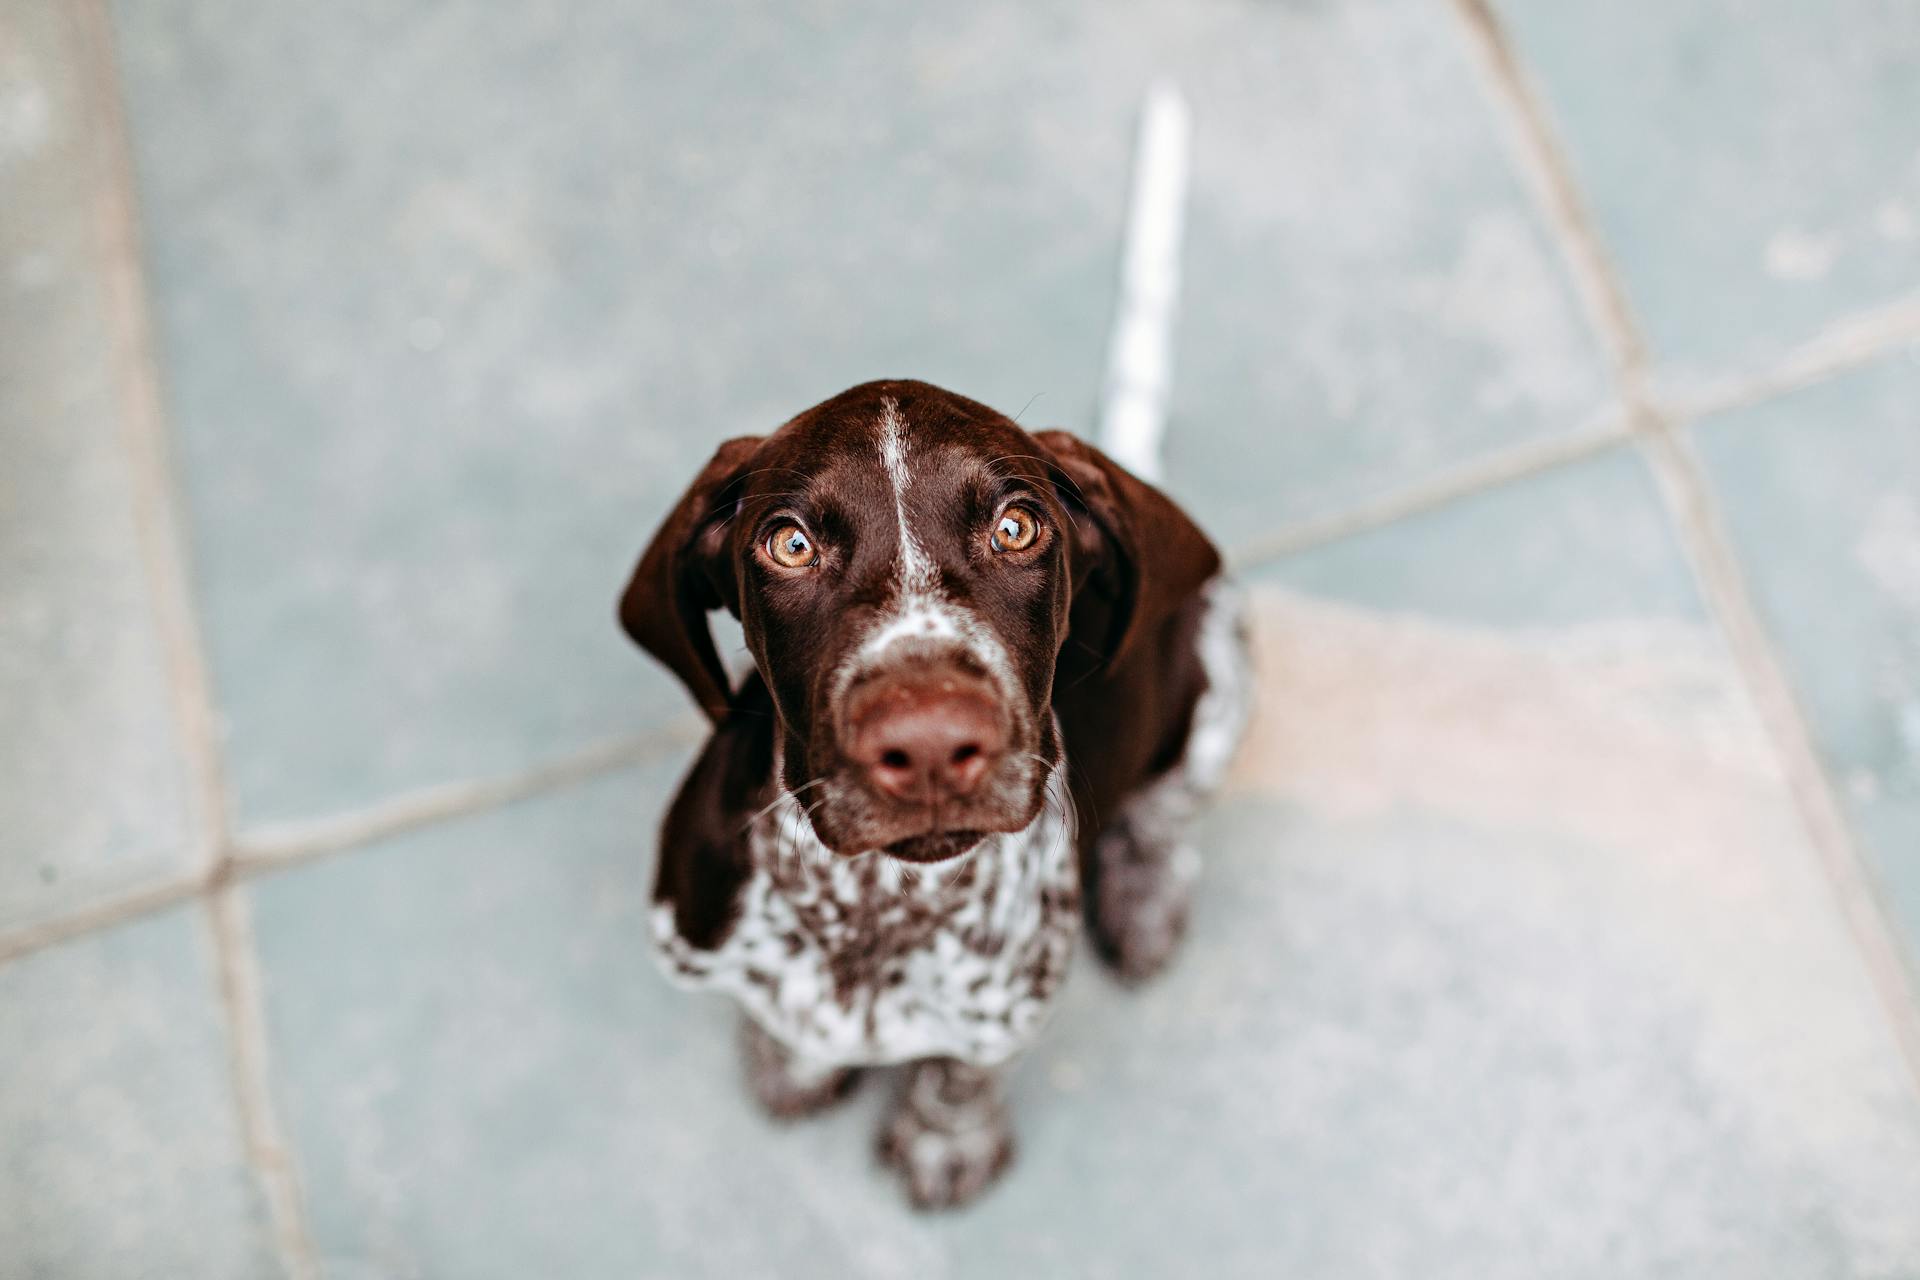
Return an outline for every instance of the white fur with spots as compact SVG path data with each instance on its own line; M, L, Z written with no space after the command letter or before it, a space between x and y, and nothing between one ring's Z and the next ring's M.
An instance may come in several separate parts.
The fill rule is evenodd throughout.
M918 867L876 852L850 858L834 854L818 840L797 799L788 792L756 821L748 841L752 866L731 931L714 951L693 947L677 935L671 906L658 906L653 915L653 942L670 977L684 986L729 994L807 1070L897 1063L927 1057L951 1057L979 1067L1002 1063L1024 1048L1041 1028L1062 980L1079 926L1078 877L1072 821L1057 772L1038 818L1020 833L989 836L960 860Z
M1218 788L1244 735L1254 700L1243 592L1230 581L1217 577L1202 590L1206 608L1194 643L1207 685L1195 706L1182 759L1127 798L1096 840L1097 890L1093 908L1110 959L1124 978L1137 981L1158 972L1171 959L1185 930L1192 887L1200 872L1200 853L1192 841L1192 827L1202 805Z

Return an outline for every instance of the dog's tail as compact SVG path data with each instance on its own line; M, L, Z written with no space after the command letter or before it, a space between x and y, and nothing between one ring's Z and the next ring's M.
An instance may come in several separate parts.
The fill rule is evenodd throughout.
M1130 194L1116 310L1111 333L1098 443L1109 455L1143 479L1157 483L1162 473L1162 450L1172 370L1172 342L1180 285L1180 261L1191 125L1186 99L1172 83L1160 80L1149 89L1142 114Z

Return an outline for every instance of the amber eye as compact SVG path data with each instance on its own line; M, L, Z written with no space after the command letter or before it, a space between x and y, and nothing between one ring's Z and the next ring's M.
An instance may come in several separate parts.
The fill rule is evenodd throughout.
M992 549L1000 552L1024 550L1033 545L1039 533L1038 519L1023 507L1011 506L999 517L991 541Z
M818 553L809 536L797 524L786 524L775 530L766 541L766 552L775 563L783 567L794 569L807 568L818 561Z

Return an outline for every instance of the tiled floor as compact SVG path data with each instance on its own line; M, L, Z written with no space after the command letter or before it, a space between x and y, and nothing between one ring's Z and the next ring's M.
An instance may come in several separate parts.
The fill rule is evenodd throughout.
M1394 0L940 6L189 0L0 0L0 1194L0 1277L1086 1275L1920 1277L1920 263L1920 16L1902 2ZM726 1010L667 990L640 937L652 825L686 755L685 700L612 627L611 597L661 508L712 445L870 375L924 375L1045 425L1088 426L1099 382L1136 103L1160 71L1193 99L1196 134L1168 483L1229 547L1257 595L1262 714L1208 834L1199 928L1171 974L1134 994L1083 963L1054 1029L1014 1077L1022 1157L1003 1187L963 1215L916 1218L869 1157L882 1089L806 1126L771 1128L745 1104Z

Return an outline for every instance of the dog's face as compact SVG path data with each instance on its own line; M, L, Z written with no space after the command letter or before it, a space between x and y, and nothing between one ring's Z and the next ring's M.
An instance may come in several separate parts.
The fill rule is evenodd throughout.
M824 845L843 855L878 849L913 861L937 861L964 853L988 833L1020 831L1036 818L1061 751L1050 707L1063 646L1076 646L1068 666L1112 661L1161 596L1194 588L1218 566L1210 545L1173 505L1084 444L1057 433L1029 434L987 407L917 382L859 386L799 416L768 437L730 441L721 448L649 546L621 603L621 620L631 635L678 673L717 724L732 712L730 693L706 626L705 612L722 606L735 614L775 707L780 783L799 799Z

